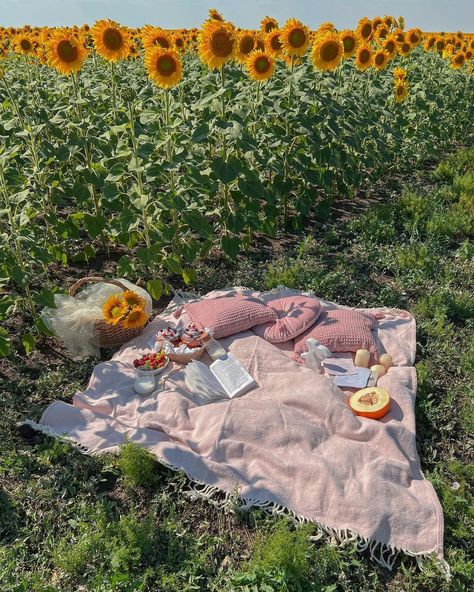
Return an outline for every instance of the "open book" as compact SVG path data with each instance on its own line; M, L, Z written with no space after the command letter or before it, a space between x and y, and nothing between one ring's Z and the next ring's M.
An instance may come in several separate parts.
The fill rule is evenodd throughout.
M186 386L192 393L197 393L206 399L211 400L218 399L224 397L231 398L242 395L258 385L238 360L233 357L229 352L226 355L214 361L209 367L202 363L196 360L192 360L184 369L184 375Z
M340 354L333 357L324 359L322 363L324 368L325 374L331 377L336 385L342 388L356 388L360 389L366 387L371 377L371 370L367 368L356 367L353 363L351 354Z

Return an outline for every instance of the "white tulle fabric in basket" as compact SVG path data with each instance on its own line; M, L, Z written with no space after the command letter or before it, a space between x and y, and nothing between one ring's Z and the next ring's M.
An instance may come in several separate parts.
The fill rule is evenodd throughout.
M121 292L120 288L114 285L105 283L98 283L86 287L75 296L56 294L54 298L56 308L45 307L41 314L41 318L49 329L62 340L75 360L81 360L91 356L98 356L100 351L98 336L94 326L96 320L103 318L102 307L109 296ZM126 288L134 291L145 299L145 311L149 317L152 311L152 303L150 295L143 289L124 279L118 279Z

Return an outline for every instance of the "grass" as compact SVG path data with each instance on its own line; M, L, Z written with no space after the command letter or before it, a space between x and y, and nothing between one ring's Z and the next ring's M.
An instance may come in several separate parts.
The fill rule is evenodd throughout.
M433 167L414 172L410 178L384 184L378 203L328 219L326 211L307 227L306 237L282 236L269 246L263 242L233 265L221 260L200 265L198 291L234 284L266 289L280 285L311 290L323 298L360 306L392 306L410 309L417 318L417 444L423 470L437 491L446 516L445 551L454 577L448 585L433 563L421 574L412 558L403 558L391 575L351 548L338 549L323 541L308 543L311 527L297 530L284 520L272 518L258 510L242 515L225 514L203 501L192 501L185 495L186 478L159 465L133 444L126 443L119 458L94 458L82 455L68 445L39 435L24 440L18 433L14 424L25 417L37 417L45 406L57 397L67 400L86 384L93 362L76 363L36 352L27 357L21 349L0 364L0 586L1 592L218 591L267 592L330 591L467 591L474 577L474 529L473 468L468 436L473 433L474 315L473 186L474 148L459 151Z

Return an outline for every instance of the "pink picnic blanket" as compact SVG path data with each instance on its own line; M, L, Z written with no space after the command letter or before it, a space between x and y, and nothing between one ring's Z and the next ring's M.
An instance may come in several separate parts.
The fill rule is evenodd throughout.
M339 542L354 540L363 548L369 547L372 557L390 568L398 551L421 557L437 557L443 565L443 514L433 487L423 476L416 449L414 405L416 393L415 348L415 320L405 311L378 309L385 317L379 320L376 335L380 353L386 351L392 355L395 365L378 382L391 394L391 411L380 421L355 416L347 404L348 394L341 391L330 378L297 364L290 358L291 346L276 347L249 331L221 340L222 344L243 364L259 386L241 397L202 405L186 389L182 374L170 367L163 374L165 385L147 397L135 394L132 387L135 375L131 361L148 349L150 340L157 330L177 322L173 313L181 303L174 299L162 314L155 318L140 337L127 344L109 361L96 366L87 389L76 394L71 405L61 401L51 402L36 427L54 435L61 434L92 454L117 451L125 436L149 449L164 464L184 471L206 497L218 492L234 496L237 489L244 506L259 506L271 511L285 511L301 521L312 521ZM246 291L267 301L288 292L259 293ZM190 322L185 313L179 320L179 324ZM325 302L324 307L333 308L339 305Z

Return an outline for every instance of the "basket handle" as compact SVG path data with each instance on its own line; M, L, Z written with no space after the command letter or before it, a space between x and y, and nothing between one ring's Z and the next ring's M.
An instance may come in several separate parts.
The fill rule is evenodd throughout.
M124 290L128 290L128 288L118 280L110 279L103 278L95 276L87 276L80 279L74 283L69 290L69 295L74 297L81 286L87 283L98 283L102 282L114 285Z

